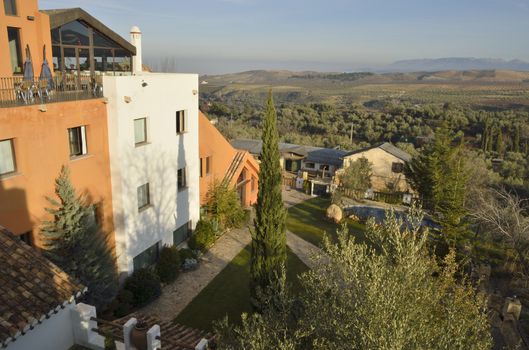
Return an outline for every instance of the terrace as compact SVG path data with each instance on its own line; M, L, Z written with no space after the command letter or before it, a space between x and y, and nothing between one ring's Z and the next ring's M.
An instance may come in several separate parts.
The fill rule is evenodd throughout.
M103 80L101 75L86 75L64 74L56 72L52 78L48 79L40 79L36 77L32 79L25 79L21 76L17 76L0 78L0 108L12 107L59 102L90 99L103 97Z

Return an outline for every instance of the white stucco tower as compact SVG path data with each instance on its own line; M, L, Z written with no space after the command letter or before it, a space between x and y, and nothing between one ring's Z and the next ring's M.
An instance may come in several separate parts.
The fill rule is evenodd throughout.
M136 48L136 55L132 57L133 63L133 74L141 74L143 70L142 67L142 44L141 40L142 34L138 26L133 26L130 31L131 39L131 44L135 46Z

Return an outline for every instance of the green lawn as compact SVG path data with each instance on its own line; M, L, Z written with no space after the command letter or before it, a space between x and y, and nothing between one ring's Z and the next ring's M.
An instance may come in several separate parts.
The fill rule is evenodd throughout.
M249 287L250 271L250 259L251 251L250 246L247 246L204 288L182 312L175 318L175 322L200 329L207 330L212 330L212 321L223 318L227 314L231 323L239 323L241 313L251 311ZM299 283L297 276L308 269L300 259L287 248L287 281L293 290L299 289Z
M332 237L336 237L336 230L340 227L326 219L326 209L331 204L329 198L315 197L288 208L287 229L298 236L315 245L320 246L325 233ZM349 221L348 226L351 232L355 234L359 239L363 239L365 226L356 222Z

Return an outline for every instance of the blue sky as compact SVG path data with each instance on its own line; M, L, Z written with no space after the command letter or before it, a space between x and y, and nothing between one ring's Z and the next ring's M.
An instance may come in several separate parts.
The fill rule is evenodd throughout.
M479 57L529 60L529 0L298 0L60 0L39 0L41 9L54 8L81 7L126 38L132 25L138 25L143 33L144 60L151 62L169 58L179 72L221 73L255 69L274 69L344 71L381 65L402 59L452 57Z

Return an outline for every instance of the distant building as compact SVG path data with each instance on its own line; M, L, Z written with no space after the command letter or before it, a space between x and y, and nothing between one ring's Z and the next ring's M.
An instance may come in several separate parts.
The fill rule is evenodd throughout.
M252 205L257 201L258 185L258 177L259 165L255 158L246 150L237 150L227 141L202 112L199 113L200 170L200 202L202 206L206 204L208 190L213 183L224 181L237 190L242 206L247 207Z
M350 163L364 157L372 163L372 190L379 192L410 192L411 188L407 182L403 171L405 164L410 161L412 157L406 152L390 143L380 143L376 145L350 152L343 156L344 169L348 167Z

